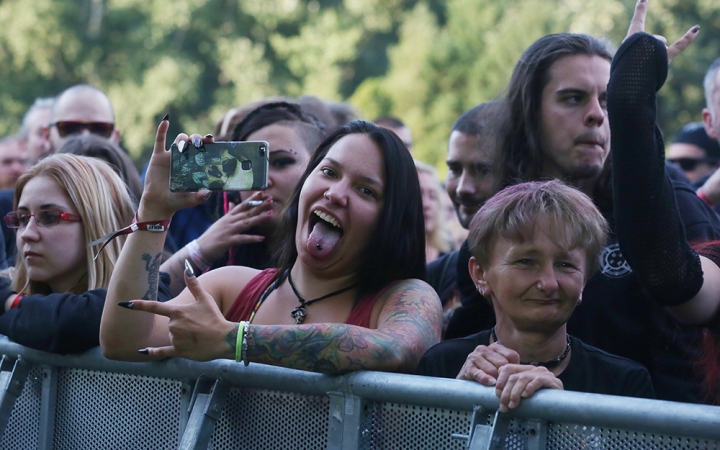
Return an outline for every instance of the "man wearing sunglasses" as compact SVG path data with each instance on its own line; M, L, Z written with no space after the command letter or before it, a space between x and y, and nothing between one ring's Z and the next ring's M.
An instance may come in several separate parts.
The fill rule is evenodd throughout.
M695 182L710 175L720 167L720 143L708 136L703 123L700 122L696 123L691 123L682 128L671 145L669 147L667 155L667 161L676 164L683 172L691 183Z
M104 92L92 86L83 84L70 87L58 96L52 110L50 122L44 132L49 139L52 147L52 152L57 152L62 146L67 138L75 135L88 134L94 134L107 139L118 145L120 135L120 131L115 125L114 111L111 102Z

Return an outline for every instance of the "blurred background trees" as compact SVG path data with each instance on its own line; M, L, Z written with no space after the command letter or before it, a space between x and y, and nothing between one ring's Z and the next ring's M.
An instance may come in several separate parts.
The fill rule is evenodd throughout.
M583 32L608 39L616 48L624 37L634 5L634 0L606 0L600 3L581 0L224 0L5 0L0 3L0 61L0 136L16 132L23 114L36 97L55 95L72 84L87 82L106 91L115 106L118 125L123 132L122 144L140 165L148 156L157 123L166 112L172 116L172 131L209 132L228 109L270 95L312 95L336 101L350 101L366 120L389 114L399 116L413 130L417 157L437 166L444 172L444 153L451 124L464 110L502 94L515 61L529 44L544 34L564 31ZM719 55L720 4L715 0L652 0L647 30L674 40L695 23L702 25L698 41L671 65L670 78L660 97L661 128L671 136L686 122L698 120L704 103L701 80L709 64Z

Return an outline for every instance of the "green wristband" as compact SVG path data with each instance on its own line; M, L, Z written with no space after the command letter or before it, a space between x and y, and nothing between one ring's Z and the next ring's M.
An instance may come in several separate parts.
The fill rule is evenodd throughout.
M238 329L236 341L236 362L242 362L242 341L244 333L245 326L247 322L241 321L238 325Z

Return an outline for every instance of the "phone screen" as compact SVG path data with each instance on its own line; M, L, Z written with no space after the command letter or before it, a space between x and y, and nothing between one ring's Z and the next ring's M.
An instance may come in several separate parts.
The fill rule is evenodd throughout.
M227 142L206 143L200 149L189 143L181 153L175 142L171 147L171 162L170 185L171 191L197 191L203 189L218 191L233 191L262 190L267 188L268 166L268 143L264 141L246 141L240 142L233 141Z

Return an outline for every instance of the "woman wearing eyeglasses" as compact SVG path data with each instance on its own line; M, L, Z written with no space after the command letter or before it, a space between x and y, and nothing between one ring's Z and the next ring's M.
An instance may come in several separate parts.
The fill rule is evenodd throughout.
M133 215L133 206L125 184L108 164L98 159L60 153L42 160L19 178L14 195L14 210L5 216L7 226L16 230L17 258L15 267L4 274L11 279L11 290L0 291L0 299L4 301L4 307L0 309L0 333L23 345L47 351L62 353L79 352L98 345L99 324L107 286L123 241L114 239L94 262L93 249L87 245L95 239L130 223Z

